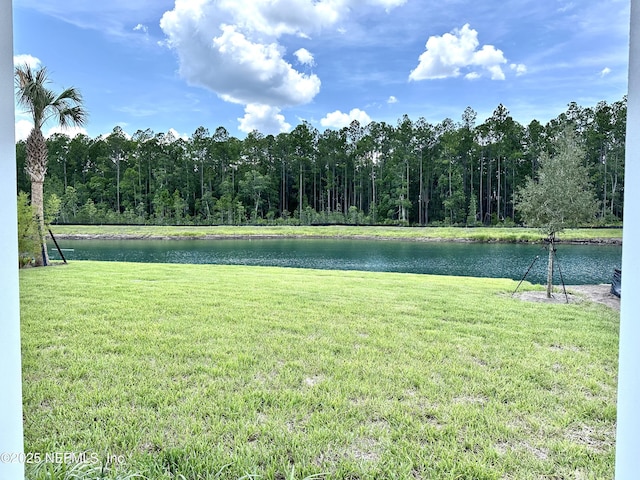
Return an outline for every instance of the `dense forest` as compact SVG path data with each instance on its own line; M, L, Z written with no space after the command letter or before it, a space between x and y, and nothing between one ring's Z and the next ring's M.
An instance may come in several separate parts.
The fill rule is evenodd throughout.
M481 125L476 123L477 114L468 106L457 123L448 118L434 125L421 118L415 121L404 115L395 126L380 121L364 125L354 122L344 129L319 131L305 121L290 132L266 136L254 131L241 140L230 135L223 126L212 132L200 126L187 141L168 134L139 130L130 138L117 126L111 134L93 139L83 135L72 138L57 133L47 139L49 160L45 188L46 217L53 223L207 224L325 224L464 225L521 223L513 204L513 193L530 177L535 178L541 151L553 152L555 141L567 127L574 129L586 154L584 160L600 205L597 223L608 224L622 221L626 114L626 98L612 104L601 102L587 109L571 102L566 111L544 125L534 119L526 127L514 120L502 104ZM18 191L30 192L30 183L25 171L25 142L17 142Z

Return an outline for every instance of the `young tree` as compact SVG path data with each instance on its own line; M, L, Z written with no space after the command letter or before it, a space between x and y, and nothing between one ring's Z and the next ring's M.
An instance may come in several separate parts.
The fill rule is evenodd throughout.
M48 152L46 142L42 132L43 125L50 119L55 119L60 126L64 127L76 125L80 126L85 123L87 114L82 105L82 95L74 88L68 88L58 95L46 86L49 80L46 68L33 69L26 64L15 68L15 84L18 104L24 107L31 115L34 125L27 139L26 146L26 169L31 181L31 202L34 207L39 224L40 234L42 238L42 253L36 260L37 264L48 264L46 245L44 239L44 215L43 184L47 169Z
M525 185L517 190L514 196L515 205L526 224L530 226L539 227L549 240L549 255L547 285L547 297L551 298L553 270L553 259L555 235L565 229L593 221L598 209L598 203L589 180L588 172L584 165L584 152L577 143L575 132L571 129L565 129L557 140L556 155L542 153L540 160L540 167L537 180L527 177Z

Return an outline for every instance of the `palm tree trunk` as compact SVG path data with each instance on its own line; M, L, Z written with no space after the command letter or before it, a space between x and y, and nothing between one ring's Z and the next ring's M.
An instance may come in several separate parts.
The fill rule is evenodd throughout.
M40 129L33 128L28 137L26 146L27 154L27 160L26 169L31 181L31 203L35 210L38 224L38 229L41 240L41 253L36 257L35 262L37 266L48 265L48 257L44 235L45 228L44 221L44 207L43 186L47 168L47 149L46 142Z
M46 243L44 235L45 229L44 220L43 197L43 181L31 181L31 202L35 209L36 219L38 223L38 230L41 241L41 253L36 258L36 265L40 266L49 264L49 261Z

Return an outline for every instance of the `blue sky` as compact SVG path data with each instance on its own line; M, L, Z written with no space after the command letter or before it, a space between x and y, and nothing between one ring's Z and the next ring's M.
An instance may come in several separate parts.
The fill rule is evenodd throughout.
M448 117L457 122L468 105L478 112L478 122L484 121L501 102L516 120L526 125L534 118L544 123L564 111L571 100L583 106L620 100L627 91L629 0L511 0L507 1L329 0L116 0L101 2L82 0L14 0L14 52L18 63L27 60L48 68L54 89L75 86L83 93L90 120L83 131L92 137L111 132L117 124L130 134L145 128L188 137L201 125L213 132L219 125L241 138L254 128L265 134L289 131L305 119L318 129L339 128L357 119L364 124L371 120L395 124L403 114L437 123ZM28 117L17 112L16 137L25 138L29 130Z

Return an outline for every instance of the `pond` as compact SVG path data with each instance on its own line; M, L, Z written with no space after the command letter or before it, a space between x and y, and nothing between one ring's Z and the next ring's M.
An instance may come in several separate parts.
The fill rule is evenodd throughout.
M88 260L163 263L214 264L267 266L411 273L521 279L533 261L533 267L527 277L529 282L542 284L546 282L546 266L548 252L543 245L488 243L378 241L333 239L282 239L169 240L59 240L59 244L68 260ZM571 245L559 244L556 250L565 284L587 284L610 283L614 268L620 268L622 247L613 245ZM49 249L52 260L61 259L52 244ZM556 283L561 281L556 270Z

